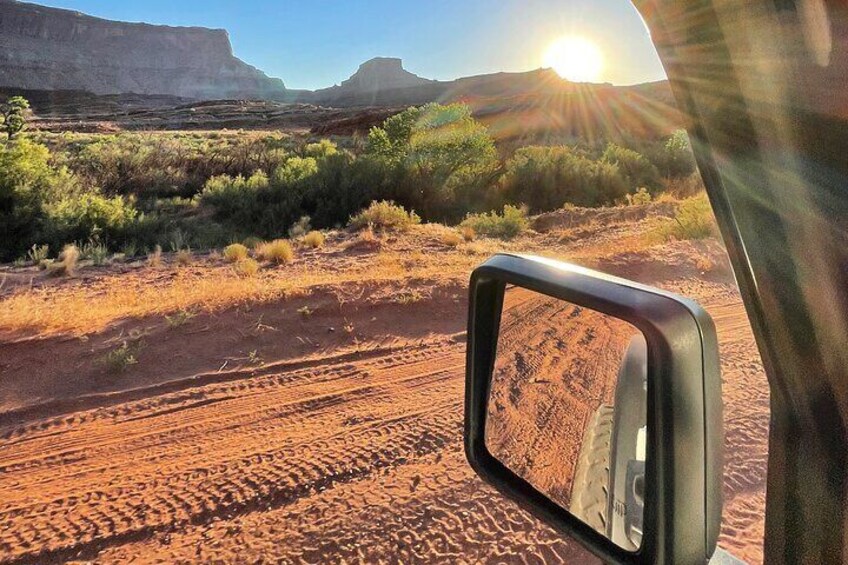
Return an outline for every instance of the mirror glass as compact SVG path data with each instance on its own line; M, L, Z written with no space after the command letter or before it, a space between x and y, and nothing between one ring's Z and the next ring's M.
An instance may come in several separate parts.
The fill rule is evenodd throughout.
M647 346L642 332L622 320L525 289L511 286L506 289L495 364L489 397L485 440L489 452L503 464L557 504L624 549L635 552L641 546L647 440L646 417L647 379Z

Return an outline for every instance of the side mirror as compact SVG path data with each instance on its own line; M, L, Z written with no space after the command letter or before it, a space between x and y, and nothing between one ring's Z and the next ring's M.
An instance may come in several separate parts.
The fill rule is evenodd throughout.
M715 551L721 519L722 417L718 351L714 324L708 314L693 302L676 295L552 260L516 255L495 255L471 276L465 414L465 450L471 466L486 481L549 524L580 542L607 563L706 563Z

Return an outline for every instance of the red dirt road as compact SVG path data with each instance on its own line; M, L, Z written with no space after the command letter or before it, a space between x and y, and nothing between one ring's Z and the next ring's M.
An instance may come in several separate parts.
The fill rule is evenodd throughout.
M268 306L290 313L263 319L277 331L235 339L271 341L299 333L315 335L348 323L357 326L357 347L330 346L318 354L300 356L294 351L219 370L216 348L237 312L202 334L191 333L196 320L170 338L173 352L192 342L200 366L192 371L185 360L157 353L158 371L173 366L177 379L165 386L143 381L133 390L101 392L76 405L56 404L0 415L0 563L40 563L87 560L103 563L247 562L268 561L288 563L360 562L509 563L586 562L586 555L485 486L468 467L462 452L462 427L465 303L463 287L446 288L415 304L394 305L390 322L377 322L365 295L343 312L292 323L292 305L279 303ZM751 562L761 561L768 403L765 380L742 307L730 281L706 282L691 278L653 280L641 278L700 300L716 318L722 350L726 431L725 512L721 545ZM76 345L38 341L0 346L0 356L28 357L53 347L66 347L65 355L72 363ZM628 263L609 270L628 276Z

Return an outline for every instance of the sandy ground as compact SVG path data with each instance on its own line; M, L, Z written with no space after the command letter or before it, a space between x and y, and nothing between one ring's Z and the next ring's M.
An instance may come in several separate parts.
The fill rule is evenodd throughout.
M571 507L576 468L588 427L597 410L603 405L613 406L618 372L630 339L639 332L627 323L614 318L524 289L512 287L506 292L491 392L486 431L486 445L490 452L510 469L564 508Z
M470 253L449 249L426 254L441 276L374 282L364 275L341 292L331 286L205 311L178 323L166 322L161 315L125 318L86 332L1 328L6 336L0 352L0 563L91 561L99 563L205 562L360 563L416 562L449 563L585 563L589 557L503 498L473 475L462 454L462 414L464 381L467 266L483 260L489 246ZM642 228L639 223L582 234L539 234L512 245L574 258L605 270L683 293L702 302L717 320L722 355L726 432L725 507L721 546L752 562L761 562L768 411L767 384L732 277L714 256L702 275L703 258L695 261L690 243L671 244L642 253L616 244ZM97 360L129 336L145 344L135 364L119 375L108 374ZM382 250L366 253L332 245L308 266L311 270L358 252L359 261L378 260ZM45 300L58 300L77 286L95 284L85 277L48 288ZM13 296L46 291L15 284L0 301L0 307L18 308Z

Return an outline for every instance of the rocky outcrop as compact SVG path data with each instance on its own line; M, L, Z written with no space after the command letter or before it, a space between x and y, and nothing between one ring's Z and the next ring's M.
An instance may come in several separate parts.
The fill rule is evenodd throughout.
M386 99L390 99L394 102L407 103L404 93L410 93L416 100L421 97L421 91L439 90L439 82L420 77L403 68L402 60L398 58L377 57L362 64L352 76L338 85L328 88L301 94L300 98L328 105L359 106L386 105Z
M285 88L281 80L270 78L255 68L234 57L227 31L202 28L172 27L110 21L66 10L44 7L12 0L0 0L0 86L37 90L75 90L103 94L124 94L169 95L199 99L230 98L261 98L280 99L285 97Z
M404 69L400 58L376 57L362 64L355 74L341 84L339 88L371 93L376 91L419 86L433 83L434 81L422 78Z

